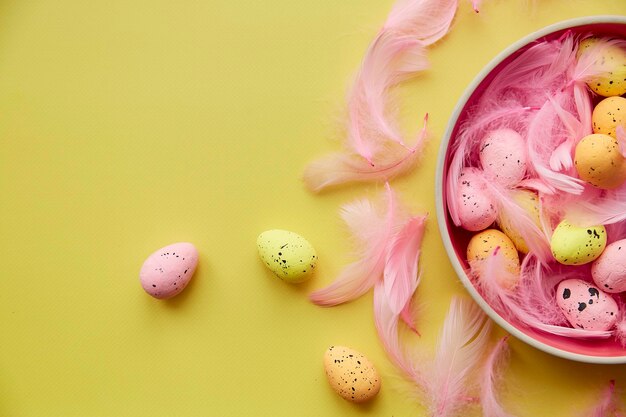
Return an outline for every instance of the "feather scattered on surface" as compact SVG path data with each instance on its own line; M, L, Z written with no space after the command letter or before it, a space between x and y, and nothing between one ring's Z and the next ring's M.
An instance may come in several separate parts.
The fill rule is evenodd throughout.
M481 385L481 405L483 413L483 417L513 417L513 415L505 411L501 405L496 392L501 383L502 377L502 370L508 358L509 349L507 341L509 336L502 337L489 354L483 366L480 379Z

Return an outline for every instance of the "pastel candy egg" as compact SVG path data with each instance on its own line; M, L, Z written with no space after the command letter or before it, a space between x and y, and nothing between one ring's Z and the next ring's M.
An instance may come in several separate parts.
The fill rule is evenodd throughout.
M573 225L564 219L556 228L553 233L551 240L551 250L554 257L559 263L566 265L581 265L592 262L601 255L606 246L607 239L605 227L601 225L592 227L580 227Z
M367 401L376 396L380 389L381 383L381 379L378 372L372 362L362 354L350 348L341 346L332 346L324 353L324 369L329 383L333 390L344 399L355 403L359 403Z
M617 140L610 136L603 134L591 134L583 138L576 146L574 162L577 171L580 178L601 189L613 189L619 187L626 179L626 164L624 164L624 158L620 152Z
M605 97L616 96L622 95L626 93L626 50L618 45L607 43L606 39L600 40L596 38L589 38L582 41L579 45L579 59L590 59L594 66L601 74L592 78L587 81L588 87L598 94Z
M606 331L611 329L616 323L619 309L617 303L613 298L596 287L580 279L568 279L559 283L556 292L556 298L557 304L570 324L575 328L590 330Z
M173 297L180 293L187 285L191 279L196 269L198 261L198 253L194 245L190 243L182 242L172 244L164 247L151 254L145 261L142 266L139 274L142 287L149 295L159 299L165 299Z
M292 283L298 283L308 279L311 275L317 263L317 255L315 250L311 244L301 236L293 232L277 229L266 231L260 234L257 239L258 254L270 271L283 280Z
M512 129L505 128L491 131L482 139L479 150L479 156L483 170L491 177L500 184L507 187L513 186L520 182L525 176L527 167L527 154L525 142L521 135Z
M469 167L462 170L459 178L458 195L459 219L463 228L470 231L477 231L482 230L490 226L496 220L497 214L492 195L488 190L479 170L477 168Z
M626 98L617 96L606 98L599 102L594 109L592 115L592 124L594 133L599 133L608 135L616 139L616 128L621 125L626 130Z
M541 227L539 198L536 192L528 190L520 190L511 190L514 199L523 210L527 213L529 217L537 227ZM528 246L521 235L519 231L515 228L513 219L509 218L504 212L500 212L498 219L498 224L503 232L509 237L519 252L526 254L529 252Z
M480 280L482 274L480 266L482 262L492 255L497 247L504 261L505 273L496 276L496 281L500 287L507 289L515 287L519 281L520 273L520 265L518 253L512 241L505 234L498 230L494 229L488 229L474 235L470 240L466 252L468 261L472 267L473 272L477 272ZM477 270L473 269L475 265L479 265Z
M626 239L614 242L608 245L602 254L592 265L591 272L594 283L604 291L610 293L618 293L626 291Z

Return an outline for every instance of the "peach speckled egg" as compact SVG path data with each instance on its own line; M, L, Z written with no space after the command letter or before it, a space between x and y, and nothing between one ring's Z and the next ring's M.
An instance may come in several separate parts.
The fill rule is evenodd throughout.
M507 273L496 276L497 283L503 288L508 289L515 287L519 281L520 273L520 263L518 253L512 241L505 234L498 230L494 229L487 229L473 236L469 241L466 253L468 262L472 265L479 264L493 254L496 248L499 248L499 252L502 256L504 260L504 267ZM477 273L480 279L481 270L476 271L472 270Z
M481 173L477 168L469 167L462 170L459 178L458 195L459 219L463 228L470 231L477 231L482 230L490 226L496 220L497 212L493 198L486 185Z
M602 254L592 265L591 271L594 282L604 291L610 293L618 293L626 291L626 238L612 243L607 246Z
M594 109L592 115L592 124L594 133L599 133L608 135L616 139L616 128L621 125L626 130L626 98L617 96L615 97L609 97L599 102Z
M324 367L327 378L332 388L343 398L352 402L359 403L367 401L377 395L381 386L381 380L378 372L371 361L362 354L350 348L341 346L332 346L324 353Z
M482 167L487 175L503 186L510 187L519 183L525 177L527 166L527 154L525 141L520 134L511 129L504 128L491 131L482 139L479 150L479 155Z
M173 297L180 293L188 284L195 271L198 260L198 253L194 245L190 243L182 242L172 244L164 247L154 252L146 259L141 268L140 273L140 281L143 288L149 295L159 299L165 299Z
M624 158L620 152L617 140L610 136L603 134L591 134L583 138L576 146L574 163L577 171L580 178L601 189L613 189L619 187L626 179L626 165L624 162Z
M610 296L588 282L578 279L568 279L559 283L556 292L556 300L559 307L564 314L570 324L575 328L604 331L609 330L614 326L617 320L619 308L615 300Z

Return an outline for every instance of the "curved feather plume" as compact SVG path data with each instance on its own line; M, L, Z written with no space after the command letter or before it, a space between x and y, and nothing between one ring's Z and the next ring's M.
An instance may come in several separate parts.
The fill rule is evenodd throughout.
M429 409L432 417L449 417L454 415L470 401L469 392L470 388L469 379L481 358L488 339L491 323L477 305L470 301L454 297L452 300L449 311L440 334L432 370L427 380L427 396L429 400Z
M447 33L457 8L457 0L400 0L393 7L385 24L369 47L348 96L348 121L345 151L315 161L305 170L305 184L314 192L329 186L355 181L374 181L387 180L410 169L421 152L422 141L418 139L417 144L412 147L406 145L398 128L390 101L390 92L396 85L428 68L426 48Z
M341 215L346 223L350 228L358 246L359 259L346 267L332 284L310 294L310 299L313 303L323 306L332 306L353 300L368 291L382 276L386 258L388 242L392 235L396 223L397 209L396 196L390 186L386 183L387 213L382 215L369 200L360 200L343 207Z
M619 399L616 394L615 381L611 380L606 388L602 391L596 404L593 405L591 409L587 410L585 413L580 415L582 417L618 417L622 415L619 409Z
M483 412L483 417L514 417L505 411L498 400L496 393L497 388L500 384L502 367L506 361L509 352L508 341L508 336L502 337L489 354L482 370L480 379L481 385L481 404Z

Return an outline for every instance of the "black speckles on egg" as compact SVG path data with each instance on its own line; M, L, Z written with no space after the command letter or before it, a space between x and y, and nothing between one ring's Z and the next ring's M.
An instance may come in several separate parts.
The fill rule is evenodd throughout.
M257 244L259 255L267 267L278 277L285 281L293 283L300 282L308 278L316 262L317 257L315 251L308 241L298 234L284 230L276 229L261 233L257 240Z
M329 383L333 389L343 398L352 402L362 402L368 400L377 394L380 388L380 378L373 364L362 354L352 349L341 346L333 346L328 349L324 355L324 369Z

